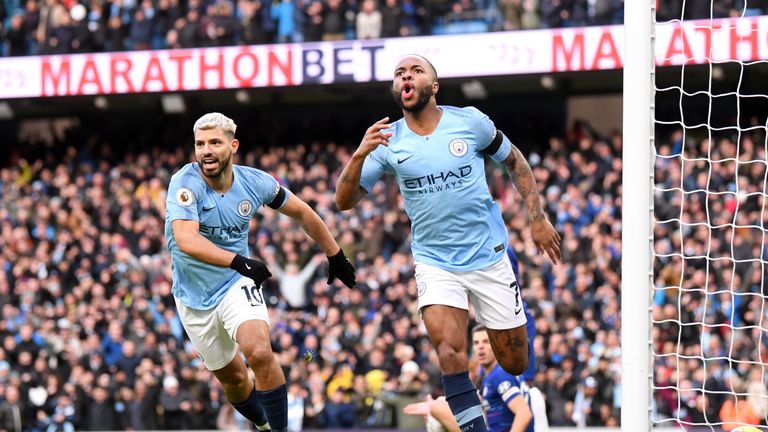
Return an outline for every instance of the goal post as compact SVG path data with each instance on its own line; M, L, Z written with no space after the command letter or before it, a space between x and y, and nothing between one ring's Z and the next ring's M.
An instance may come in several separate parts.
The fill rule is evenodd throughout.
M652 259L653 255L653 235L652 231L653 209L652 193L653 189L654 119L654 76L655 72L654 53L654 0L625 0L623 92L623 123L622 234L621 331L622 360L621 393L621 424L624 431L650 431L652 377L651 360L651 298L653 279Z

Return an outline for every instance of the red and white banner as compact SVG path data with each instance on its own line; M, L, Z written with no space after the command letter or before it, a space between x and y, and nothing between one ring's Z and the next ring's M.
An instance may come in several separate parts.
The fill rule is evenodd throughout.
M419 53L430 59L441 77L469 77L614 69L622 68L624 26L606 26L562 29L388 39L368 41L351 41L170 50L7 58L0 59L0 99L8 98L185 91L379 81L391 80L396 60L409 53ZM656 61L658 65L703 64L710 59L714 61L738 60L749 61L768 59L768 16L695 22L656 25Z

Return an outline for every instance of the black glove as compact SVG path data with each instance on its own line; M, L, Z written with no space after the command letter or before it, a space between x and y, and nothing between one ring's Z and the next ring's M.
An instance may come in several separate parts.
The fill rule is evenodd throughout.
M260 261L247 258L241 255L237 254L231 262L230 267L238 272L242 275L251 278L257 286L261 286L262 283L272 276L266 265Z
M329 257L328 278L327 283L330 285L336 277L347 286L351 288L356 285L355 269L345 255L341 249L337 254Z

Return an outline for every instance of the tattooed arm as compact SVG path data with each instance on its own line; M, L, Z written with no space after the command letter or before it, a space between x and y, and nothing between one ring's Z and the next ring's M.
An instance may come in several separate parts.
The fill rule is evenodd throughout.
M337 181L335 199L337 206L340 210L348 210L354 207L367 192L360 184L362 167L366 156L358 155L356 152L344 168Z
M540 253L546 252L552 262L556 264L560 258L560 236L548 220L542 208L534 176L530 166L518 148L513 145L510 154L503 162L517 189L526 204L528 211L528 215L532 238Z

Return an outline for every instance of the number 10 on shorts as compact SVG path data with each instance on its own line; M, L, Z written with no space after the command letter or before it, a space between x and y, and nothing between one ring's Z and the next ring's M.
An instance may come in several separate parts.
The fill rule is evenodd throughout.
M252 307L260 306L264 304L263 297L260 287L255 285L251 286L242 286L241 288L245 294L246 298Z

